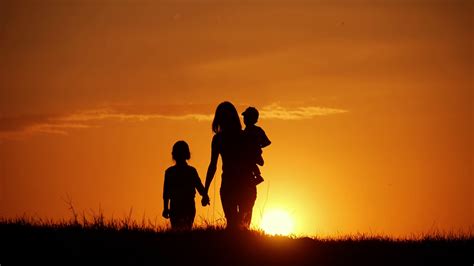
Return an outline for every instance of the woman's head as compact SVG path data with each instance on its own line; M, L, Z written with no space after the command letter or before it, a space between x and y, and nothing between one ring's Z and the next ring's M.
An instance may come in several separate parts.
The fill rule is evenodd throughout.
M173 146L172 153L172 157L174 161L179 162L185 162L185 161L190 159L190 152L188 144L184 141L180 140L182 141L177 141Z
M212 124L212 129L214 133L234 131L238 131L242 129L239 116L237 111L233 104L227 101L220 103L216 109L215 115Z

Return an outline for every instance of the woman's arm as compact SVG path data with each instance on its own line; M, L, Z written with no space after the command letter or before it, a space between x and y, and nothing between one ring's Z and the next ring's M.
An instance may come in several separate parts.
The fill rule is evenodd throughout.
M217 168L217 164L219 152L217 140L217 135L215 135L212 140L211 149L211 160L208 169L205 182L205 186L204 188L205 194L208 194L208 191L210 187L210 185L214 177Z

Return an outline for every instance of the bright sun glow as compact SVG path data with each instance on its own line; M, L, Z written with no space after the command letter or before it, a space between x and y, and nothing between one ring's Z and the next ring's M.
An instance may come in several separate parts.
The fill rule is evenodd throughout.
M273 235L288 235L293 233L293 229L294 225L293 221L290 215L286 212L282 210L270 210L264 214L260 225L261 229L266 232L265 233Z

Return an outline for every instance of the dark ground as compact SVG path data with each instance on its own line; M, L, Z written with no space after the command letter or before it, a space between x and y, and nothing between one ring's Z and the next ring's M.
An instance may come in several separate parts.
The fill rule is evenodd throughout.
M393 240L381 237L359 237L332 240L267 236L259 232L250 231L233 233L217 229L201 229L190 232L158 232L147 230L90 226L86 228L80 225L33 225L25 223L1 222L0 227L0 266L19 265L228 265L400 265L465 265L472 266L474 262L474 240L473 236L461 237L429 237L418 240Z

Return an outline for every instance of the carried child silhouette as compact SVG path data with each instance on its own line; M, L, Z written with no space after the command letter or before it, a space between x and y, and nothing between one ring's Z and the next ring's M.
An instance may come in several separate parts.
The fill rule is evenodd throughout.
M256 185L261 184L264 180L258 166L264 166L264 161L262 155L262 148L269 146L271 142L262 128L256 125L259 117L259 113L257 109L253 107L249 107L242 113L244 120L245 128L243 132L249 144L250 155L251 157L250 159L253 165L252 170L254 177L254 181Z
M168 168L165 172L163 195L164 204L163 217L167 219L170 218L172 229L177 229L190 230L193 224L196 212L195 203L195 191L197 190L201 196L209 202L209 199L199 176L195 168L189 165L186 161L190 159L190 152L188 144L184 141L179 141L174 144L172 151L172 157L175 162L175 165Z

